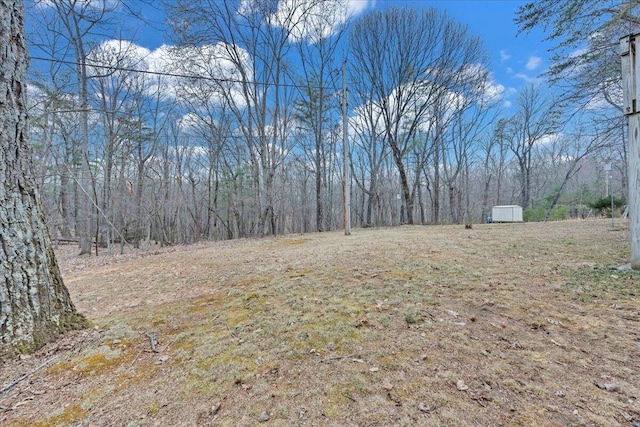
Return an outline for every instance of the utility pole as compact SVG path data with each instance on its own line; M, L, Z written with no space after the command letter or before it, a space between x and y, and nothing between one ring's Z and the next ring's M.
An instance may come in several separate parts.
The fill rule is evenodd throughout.
M629 221L631 240L631 269L640 270L640 59L637 53L637 41L640 41L640 33L624 36L620 40L620 50L622 70L623 94L623 110L628 119L628 134L629 146L627 151L628 155L628 197Z
M351 206L350 189L349 163L350 155L348 144L348 116L347 112L348 102L348 95L346 83L346 58L342 67L342 120L343 142L343 199L344 225L345 235L351 235L351 225L350 210Z

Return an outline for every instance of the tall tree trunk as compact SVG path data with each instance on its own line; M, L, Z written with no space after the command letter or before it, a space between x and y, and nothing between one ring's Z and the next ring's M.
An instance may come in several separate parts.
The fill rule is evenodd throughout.
M317 140L316 136L316 151L314 160L316 173L315 176L315 188L316 210L316 231L320 232L324 231L324 225L323 192L323 184L322 180L323 176L322 159L322 151L321 153L322 145Z
M63 170L60 176L59 206L60 218L60 223L59 228L61 237L68 239L72 238L71 232L70 221L68 193L69 187L69 173L67 170Z
M432 208L433 210L433 223L439 224L440 220L440 147L438 139L434 144L434 169L433 192Z
M449 205L450 212L449 213L450 219L453 224L459 223L458 218L456 198L457 188L451 181L448 185Z
M32 172L27 147L26 69L27 65L27 53L23 24L24 8L21 0L0 0L0 93L3 99L0 103L0 165L0 178L4 183L0 188L0 256L4 261L0 265L0 360L19 352L30 351L42 346L63 330L87 325L86 321L76 310L63 283L45 224Z
M490 185L492 178L492 174L488 174L485 178L482 199L482 210L480 219L480 223L485 223L489 214L489 193Z

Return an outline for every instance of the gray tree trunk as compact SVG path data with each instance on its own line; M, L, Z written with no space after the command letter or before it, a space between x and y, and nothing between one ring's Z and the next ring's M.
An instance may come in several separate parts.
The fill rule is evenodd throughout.
M0 190L0 361L17 353L34 350L54 338L59 333L69 329L85 326L87 322L76 310L63 283L45 224L32 172L27 146L26 70L27 66L27 54L23 20L24 12L22 0L0 0L0 92L2 99L0 106L0 177Z

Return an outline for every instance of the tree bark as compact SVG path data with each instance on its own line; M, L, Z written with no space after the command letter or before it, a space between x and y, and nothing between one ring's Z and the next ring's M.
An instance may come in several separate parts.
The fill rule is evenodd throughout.
M4 183L0 188L0 361L18 353L34 350L53 339L59 333L69 329L85 326L87 321L77 312L63 283L45 224L31 167L27 146L26 70L28 62L23 20L24 12L22 0L0 0L0 97L0 172L0 179Z

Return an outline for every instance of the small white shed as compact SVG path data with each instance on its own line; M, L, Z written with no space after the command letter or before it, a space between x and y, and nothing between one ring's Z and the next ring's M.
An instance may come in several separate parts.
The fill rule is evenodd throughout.
M494 206L492 209L492 222L523 222L523 211L521 206L515 205L506 205L502 206Z

